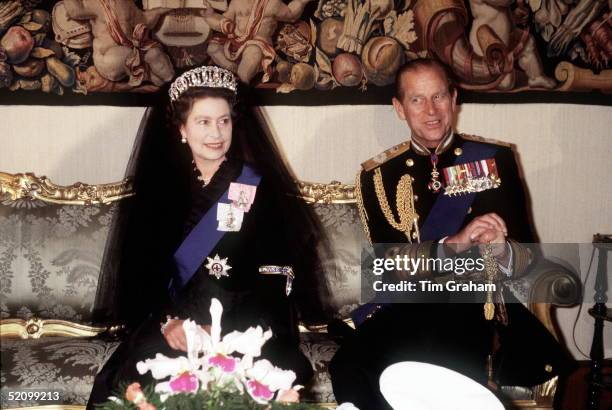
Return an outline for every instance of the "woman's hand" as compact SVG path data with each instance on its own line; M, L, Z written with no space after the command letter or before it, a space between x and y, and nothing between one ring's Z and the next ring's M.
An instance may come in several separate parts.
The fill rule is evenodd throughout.
M186 352L187 348L186 336L182 325L183 325L184 320L178 319L169 319L169 320L162 333L166 341L171 348L176 350L180 350Z
M176 350L187 351L187 345L186 336L182 325L183 325L184 320L176 319L169 319L168 324L164 328L162 333L166 341L170 347ZM211 325L200 325L200 328L210 334Z

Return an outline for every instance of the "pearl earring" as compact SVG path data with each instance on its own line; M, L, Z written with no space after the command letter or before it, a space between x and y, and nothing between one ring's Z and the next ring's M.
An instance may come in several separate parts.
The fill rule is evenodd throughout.
M184 145L187 141L185 137L182 137L181 140L181 141Z

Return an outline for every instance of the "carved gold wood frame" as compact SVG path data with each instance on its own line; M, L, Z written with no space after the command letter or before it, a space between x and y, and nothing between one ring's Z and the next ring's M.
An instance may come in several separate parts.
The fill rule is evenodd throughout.
M303 182L299 181L298 186L303 199L309 203L341 204L348 203L356 203L354 185L344 184L337 181L333 181L330 183L321 183Z
M28 199L36 199L51 203L79 205L106 204L132 195L132 185L129 179L116 183L92 185L78 182L69 186L63 186L57 185L52 182L45 176L39 177L32 173L12 174L0 172L0 197L7 195L11 200Z
M37 176L33 173L25 173L13 174L0 172L0 195L7 195L11 200L26 199L38 199L46 202L62 204L81 205L104 204L119 200L133 195L132 184L129 178L119 182L106 184L87 184L78 182L69 186L57 185L45 176ZM355 203L354 186L334 181L330 183L316 183L299 181L298 186L304 200L310 203Z
M120 328L116 326L110 328L90 326L63 320L49 319L32 318L27 320L23 319L6 319L0 320L0 337L15 337L25 339L37 339L44 336L86 337L95 336L105 331L113 333Z

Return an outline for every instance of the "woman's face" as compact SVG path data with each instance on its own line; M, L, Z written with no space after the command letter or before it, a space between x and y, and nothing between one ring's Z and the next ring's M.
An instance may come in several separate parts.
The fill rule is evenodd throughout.
M180 130L181 136L186 139L195 160L217 162L224 159L230 147L232 139L232 128L231 109L229 104L224 98L216 97L205 97L195 101L185 123L181 125Z

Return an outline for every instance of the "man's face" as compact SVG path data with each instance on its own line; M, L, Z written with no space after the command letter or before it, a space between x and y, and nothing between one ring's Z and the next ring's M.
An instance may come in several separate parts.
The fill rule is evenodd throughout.
M406 72L401 78L401 88L403 92L402 102L393 97L393 104L399 118L406 121L412 133L412 137L428 148L436 148L452 127L456 104L456 92L450 93L444 74L439 69L431 68L420 68L413 71Z

